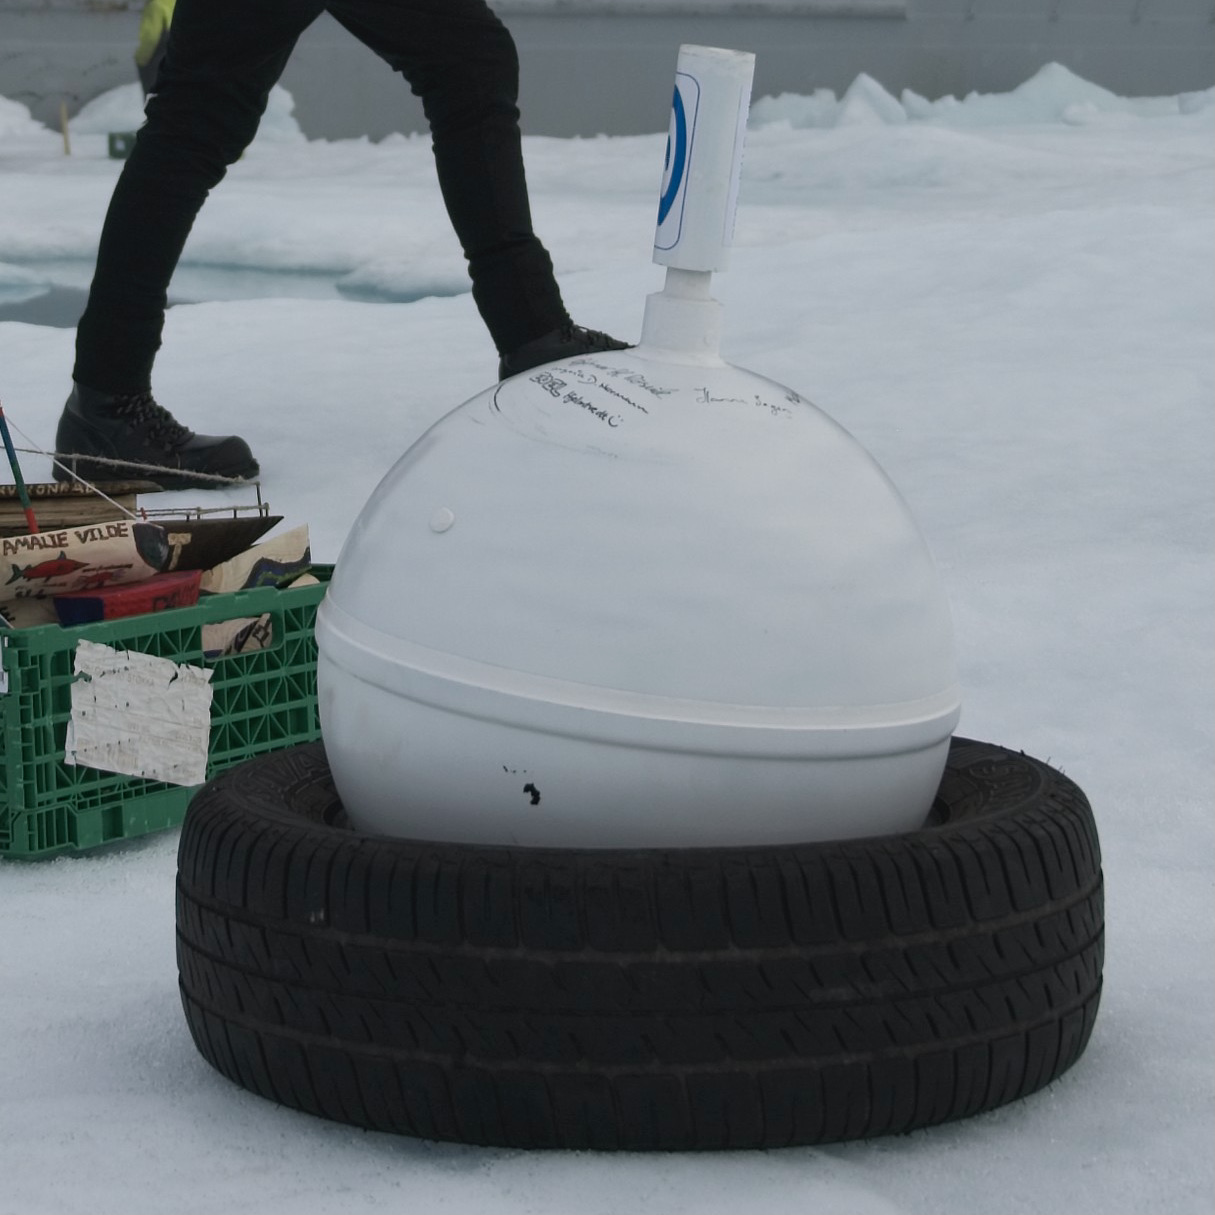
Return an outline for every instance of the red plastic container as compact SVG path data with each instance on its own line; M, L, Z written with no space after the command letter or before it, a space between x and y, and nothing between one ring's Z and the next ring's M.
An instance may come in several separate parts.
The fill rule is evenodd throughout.
M67 626L87 624L198 604L201 574L198 569L160 574L136 583L72 592L54 597L54 605L61 624Z

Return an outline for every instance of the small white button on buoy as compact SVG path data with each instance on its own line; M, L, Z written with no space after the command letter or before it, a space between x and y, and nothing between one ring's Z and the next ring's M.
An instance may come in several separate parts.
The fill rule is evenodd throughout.
M456 515L448 508L444 507L436 510L431 517L429 525L432 531L438 534L446 532L454 525Z

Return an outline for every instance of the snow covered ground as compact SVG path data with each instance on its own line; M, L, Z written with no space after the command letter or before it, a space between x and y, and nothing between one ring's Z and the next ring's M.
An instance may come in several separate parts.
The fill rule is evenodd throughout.
M934 548L953 604L965 705L960 733L1024 749L1065 769L1095 803L1108 883L1106 988L1093 1039L1081 1062L1046 1092L988 1115L900 1138L766 1154L655 1157L486 1151L369 1134L274 1107L219 1078L194 1051L178 1004L174 955L174 832L95 855L0 869L0 1212L788 1212L842 1215L1056 1212L1194 1214L1215 1210L1212 694L1215 92L1143 101L1116 98L1055 66L1008 95L928 102L860 78L847 94L759 99L753 109L732 269L715 281L726 310L725 357L797 389L842 423L872 452L904 494ZM196 430L244 433L262 461L264 496L289 525L308 522L316 558L330 561L374 484L425 426L493 380L496 356L473 308L423 138L307 143L278 95L265 132L206 205L187 249L182 281L226 268L269 271L287 299L215 299L172 307L154 384L162 401ZM576 319L636 339L644 295L662 285L649 256L665 134L644 137L526 141L535 216ZM106 158L105 133L139 123L135 86L103 98L74 122L71 155L18 105L0 99L0 305L86 282L118 162ZM71 329L0 322L0 399L22 447L50 448L71 371ZM23 454L26 479L49 477L46 457Z

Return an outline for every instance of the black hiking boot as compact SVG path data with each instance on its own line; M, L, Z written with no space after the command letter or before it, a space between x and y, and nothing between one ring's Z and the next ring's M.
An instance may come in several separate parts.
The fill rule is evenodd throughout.
M499 365L499 379L505 379L546 363L589 353L628 349L630 344L616 339L604 333L579 326L570 322L526 343L501 357Z
M176 421L168 411L156 403L150 391L114 396L75 383L57 428L54 476L57 481L73 480L73 474L85 480L147 479L167 490L225 488L225 480L247 480L257 477L260 468L245 440L236 436L198 435Z

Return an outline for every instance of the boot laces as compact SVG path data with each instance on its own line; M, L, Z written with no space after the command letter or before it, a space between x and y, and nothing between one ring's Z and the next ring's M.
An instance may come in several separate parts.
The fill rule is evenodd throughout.
M123 419L132 429L141 428L150 440L159 444L166 450L173 450L183 445L193 437L193 432L178 422L169 411L157 403L150 391L122 398L116 403L115 414Z
M591 350L607 350L623 347L623 343L602 332L586 328L571 321L562 326L560 331L562 343L576 343Z

